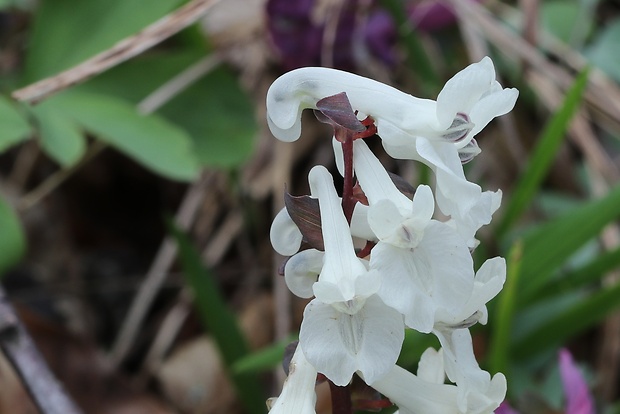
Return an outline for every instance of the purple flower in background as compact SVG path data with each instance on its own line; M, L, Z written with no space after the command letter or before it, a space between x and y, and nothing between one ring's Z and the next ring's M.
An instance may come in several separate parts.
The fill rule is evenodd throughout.
M558 354L558 361L560 373L566 400L565 414L595 414L593 398L588 389L587 384L580 371L576 365L570 352L563 347ZM504 401L495 412L495 414L520 414L515 410L509 405L507 401Z
M562 348L559 352L559 365L560 373L566 397L566 414L594 414L594 404L586 383L581 373L574 362L572 356L568 350Z
M441 0L422 0L413 2L408 9L409 19L415 29L425 32L430 32L442 29L450 26L456 23L457 19L453 9L449 2ZM475 2L479 2L479 0L469 0Z
M309 66L330 66L347 70L355 70L359 65L364 65L369 55L389 66L395 65L394 46L396 42L396 29L390 15L382 9L371 7L367 13L360 13L357 0L345 0L339 10L338 20L334 38L332 42L325 40L327 19L316 18L315 8L319 2L315 0L267 0L267 27L274 46L280 55L283 65L286 70ZM326 43L332 50L329 63L321 61Z

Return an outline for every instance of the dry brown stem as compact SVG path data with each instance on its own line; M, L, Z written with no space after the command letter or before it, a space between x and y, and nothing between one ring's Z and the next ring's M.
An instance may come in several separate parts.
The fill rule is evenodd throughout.
M141 53L175 34L199 20L218 0L193 0L182 7L158 20L138 33L119 42L109 49L87 60L76 66L56 75L42 80L16 91L12 95L15 99L33 104L37 103L69 87L83 82L98 74L127 60Z

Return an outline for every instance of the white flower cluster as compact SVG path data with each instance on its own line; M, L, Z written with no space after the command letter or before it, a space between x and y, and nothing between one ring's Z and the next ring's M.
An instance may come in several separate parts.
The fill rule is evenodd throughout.
M314 387L317 371L337 385L347 385L355 374L398 406L400 413L491 413L503 400L506 390L505 377L500 373L493 376L479 367L474 355L469 326L487 323L486 303L500 292L505 280L505 260L500 257L488 259L476 273L470 251L477 245L475 234L480 227L489 223L501 200L501 192L482 191L479 186L466 180L462 165L480 152L473 137L494 118L511 111L518 95L517 89L503 89L496 79L492 61L487 57L461 71L446 83L436 101L417 98L375 81L345 72L324 68L302 68L283 75L274 82L267 95L267 115L271 132L282 141L295 141L301 134L301 110L316 107L322 99L344 92L358 119L370 117L387 153L395 158L416 160L428 165L435 173L435 196L430 186L418 185L412 199L402 192L363 140L353 141L353 171L367 203L356 202L351 223L347 221L331 175L324 166L315 166L308 175L312 198L318 200L323 247L300 250L304 236L285 208L280 212L272 224L271 241L277 252L290 257L283 271L287 285L296 296L312 299L305 309L298 347L292 359L290 373L281 395L270 409L273 414L314 413ZM423 355L416 375L396 366L406 328L436 335L441 343L440 351L429 349ZM368 256L360 258L353 247L356 237L373 244ZM343 175L344 166L342 144L333 140L338 168ZM443 222L433 218L436 206L449 219Z

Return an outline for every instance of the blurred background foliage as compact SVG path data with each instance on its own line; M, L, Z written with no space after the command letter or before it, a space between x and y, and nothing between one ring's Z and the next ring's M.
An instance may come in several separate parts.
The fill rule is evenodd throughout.
M461 68L487 54L493 56L502 85L519 87L521 94L514 113L494 121L479 137L482 154L466 167L466 175L485 189L504 191L503 205L492 224L480 232L481 245L473 252L478 266L489 256L507 256L510 270L504 291L490 304L490 324L474 329L476 350L485 369L507 373L510 403L524 413L562 413L564 397L557 367L557 349L568 347L584 370L600 413L620 413L620 228L620 3L613 0L446 1L424 0L224 0L209 8L200 21L134 58L32 106L11 98L12 91L71 68L187 4L180 0L0 0L0 271L6 288L47 359L76 401L89 413L135 412L170 413L266 412L264 399L278 394L283 375L279 366L286 345L296 337L304 302L290 296L277 273L283 258L273 255L268 236L271 217L282 207L284 189L296 195L307 193L306 173L315 164L333 165L328 131L304 117L304 137L294 144L278 143L266 130L264 97L269 84L280 74L297 66L320 65L338 67L386 82L417 96L435 98L443 83ZM25 413L34 412L11 369L3 362L0 369L7 382L0 394L0 412ZM399 363L413 371L423 350L438 343L431 337L408 331ZM387 167L415 184L430 177L414 164L381 157ZM328 391L320 386L318 412L329 412ZM369 141L380 152L378 141Z

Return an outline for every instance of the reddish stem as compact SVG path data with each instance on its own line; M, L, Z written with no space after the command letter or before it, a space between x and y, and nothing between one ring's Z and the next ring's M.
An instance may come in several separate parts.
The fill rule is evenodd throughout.
M344 214L349 224L350 224L354 208L356 202L353 197L353 135L351 131L345 130L343 137L342 145L344 157L344 177L342 201Z
M344 386L337 386L332 381L328 381L330 386L332 405L332 414L352 414L353 412L351 397L351 389L350 385Z

